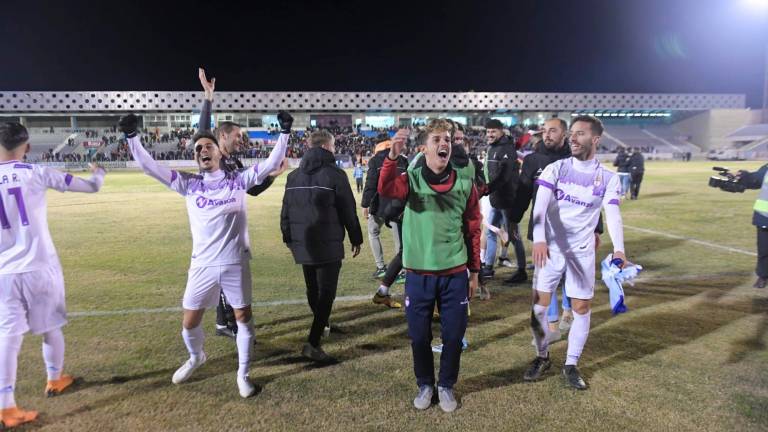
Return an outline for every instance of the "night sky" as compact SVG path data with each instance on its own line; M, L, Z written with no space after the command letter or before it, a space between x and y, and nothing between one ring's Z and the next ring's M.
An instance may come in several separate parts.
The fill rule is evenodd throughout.
M0 68L0 90L199 90L195 68L202 65L217 79L217 90L390 91L472 91L663 92L746 93L749 106L760 106L768 31L766 14L748 8L746 0L561 0L432 2L413 0L409 2L387 1L247 2L131 2L27 1L3 0L0 4L0 46L3 58Z

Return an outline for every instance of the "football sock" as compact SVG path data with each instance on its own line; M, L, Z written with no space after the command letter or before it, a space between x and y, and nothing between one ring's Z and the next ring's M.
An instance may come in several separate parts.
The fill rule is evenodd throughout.
M573 310L573 319L568 338L568 343L566 365L577 365L584 346L588 337L590 326L591 310L584 314L580 314Z
M61 328L57 328L43 334L42 354L46 368L47 378L49 381L58 380L60 377L63 369L65 348L64 337Z
M18 356L23 339L22 335L0 337L0 409L10 408L16 406L15 401L14 394L17 370Z
M202 354L202 351L204 339L204 333L200 324L196 328L190 329L183 328L182 332L182 336L187 349L190 354L190 357L193 362L197 362Z
M238 376L243 377L248 374L250 359L250 350L253 344L254 332L252 321L245 323L237 321L238 330L236 340L238 351Z
M385 296L389 295L389 287L382 284L383 285L380 285L377 292L383 296Z
M532 312L531 327L532 333L536 344L537 356L542 357L548 357L548 344L549 328L548 321L546 317L547 306L543 306L538 304L534 304Z

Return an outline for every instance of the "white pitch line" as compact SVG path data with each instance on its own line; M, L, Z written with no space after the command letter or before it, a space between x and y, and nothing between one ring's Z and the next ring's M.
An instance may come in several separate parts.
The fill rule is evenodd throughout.
M750 256L757 256L757 253L730 247L708 242L693 238L681 236L664 232L657 231L649 229L624 225L624 227L633 230L650 234L658 235L666 237L690 242L709 247Z
M70 312L66 315L69 317L83 317L108 316L134 314L147 314L156 313L179 312L183 311L181 307L167 307L163 308L147 308L101 311L80 311ZM286 305L297 305L304 304L308 301L305 299L291 299L287 300L278 300L252 303L254 307L264 307ZM335 302L347 302L367 300L372 297L369 295L360 295L356 296L343 296L335 298Z

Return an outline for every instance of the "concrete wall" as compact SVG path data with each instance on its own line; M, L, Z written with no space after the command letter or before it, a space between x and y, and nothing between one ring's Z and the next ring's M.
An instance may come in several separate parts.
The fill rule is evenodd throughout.
M715 149L727 147L732 143L726 139L726 136L742 126L759 123L761 112L760 110L739 109L719 109L704 112L676 123L673 126L682 132L692 137L691 142L696 145L701 147L704 152Z

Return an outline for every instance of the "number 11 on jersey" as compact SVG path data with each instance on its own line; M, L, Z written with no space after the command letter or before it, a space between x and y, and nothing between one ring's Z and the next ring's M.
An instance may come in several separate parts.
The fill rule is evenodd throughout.
M24 202L21 188L19 187L8 188L8 194L14 196L16 201L20 219L23 226L29 226L29 221ZM10 222L7 215L2 197L0 194L0 228L5 229L10 229Z

